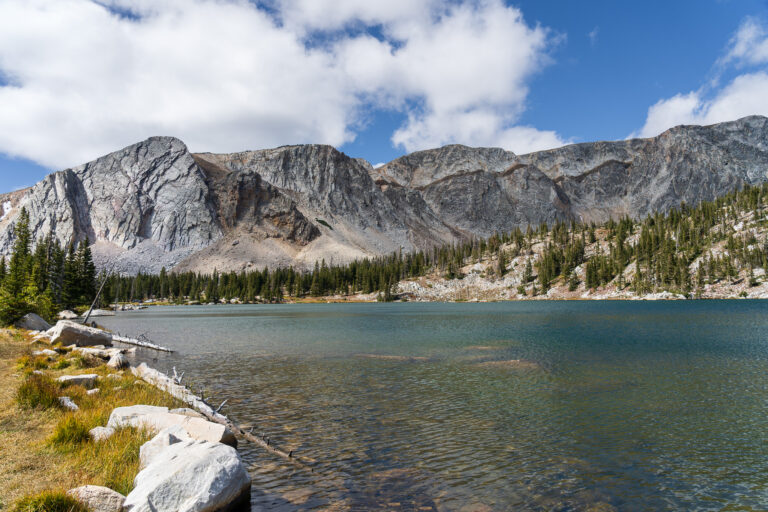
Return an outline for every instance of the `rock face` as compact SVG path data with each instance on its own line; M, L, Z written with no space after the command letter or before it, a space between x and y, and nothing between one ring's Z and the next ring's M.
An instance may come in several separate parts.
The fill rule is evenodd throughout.
M66 346L75 345L79 347L90 346L112 346L112 335L105 331L96 328L85 326L69 320L61 320L47 332L52 344L61 343Z
M128 512L208 512L230 510L237 510L239 506L247 505L249 499L251 480L235 449L226 445L201 441L187 440L171 444L158 452L151 461L135 478L133 491L127 496L122 509Z
M66 491L71 496L86 506L93 512L120 512L122 508L125 497L119 493L106 487L90 485L87 485Z
M312 266L320 258L333 263L400 250L424 249L438 244L561 220L601 221L620 216L641 217L653 212L712 199L745 184L754 184L768 180L768 118L756 116L711 126L678 126L654 138L578 144L521 156L498 148L472 148L456 145L406 155L376 169L363 160L351 158L326 145L305 145L230 154L191 154L179 139L154 137L84 165L52 174L29 190L0 196L0 201L10 206L0 223L0 253L7 254L14 239L12 225L23 205L29 210L35 239L53 229L62 243L90 238L97 263L128 272L159 271L161 267L200 271L245 269L281 265Z

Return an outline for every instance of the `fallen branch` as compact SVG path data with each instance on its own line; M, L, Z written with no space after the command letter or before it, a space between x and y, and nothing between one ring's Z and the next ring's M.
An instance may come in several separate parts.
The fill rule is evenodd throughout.
M173 378L162 373L155 369L151 368L145 363L141 363L139 366L131 368L132 373L137 377L147 382L181 400L191 406L211 421L224 425L237 435L256 444L271 454L276 455L289 461L295 465L304 469L313 470L310 466L293 455L292 451L288 453L271 445L269 439L265 440L255 436L249 431L245 431L234 423L231 419L215 410L200 397L192 393L186 386L176 383ZM219 406L219 410L226 401Z
M170 353L174 352L172 349L158 345L149 341L143 341L139 339L131 338L119 335L113 335L113 341L136 346L155 350Z

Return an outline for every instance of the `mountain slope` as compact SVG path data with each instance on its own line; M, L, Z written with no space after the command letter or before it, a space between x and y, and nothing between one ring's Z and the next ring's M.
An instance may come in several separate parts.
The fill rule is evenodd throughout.
M522 156L496 148L472 148L456 145L406 155L376 169L363 160L353 159L329 146L305 145L229 154L191 154L181 141L168 137L154 137L78 167L54 173L27 191L1 196L0 253L7 254L13 239L12 225L22 205L28 209L36 238L53 230L62 243L90 238L98 264L127 272L158 271L162 266L184 270L235 270L268 265L310 267L319 259L338 264L358 257L424 248L562 220L603 221L623 215L638 218L682 204L714 199L744 184L762 183L768 176L768 118L755 116L711 126L679 126L651 139L577 144Z

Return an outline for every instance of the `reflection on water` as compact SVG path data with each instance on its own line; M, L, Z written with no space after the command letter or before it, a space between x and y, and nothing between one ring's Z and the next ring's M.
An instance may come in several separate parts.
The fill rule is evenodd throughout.
M229 399L225 412L316 466L314 472L300 471L241 442L240 449L254 479L253 510L412 510L427 511L554 510L760 510L768 507L768 303L756 301L666 302L555 302L479 304L415 304L275 305L156 308L99 320L105 325L126 334L148 332L152 339L179 351L170 355L142 351L136 356L162 370L175 366L217 400Z

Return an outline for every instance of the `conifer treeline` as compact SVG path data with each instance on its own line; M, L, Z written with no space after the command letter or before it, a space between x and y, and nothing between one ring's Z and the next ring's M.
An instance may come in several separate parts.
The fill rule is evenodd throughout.
M469 263L493 260L492 272L499 278L509 272L509 262L518 256L525 256L518 293L529 295L544 292L559 281L573 291L582 284L575 270L583 265L585 288L596 288L612 283L619 288L629 287L638 294L667 290L693 295L705 285L736 278L744 271L755 285L754 268L768 268L768 248L757 241L754 234L736 235L733 227L748 212L764 231L768 228L765 206L768 202L768 183L736 191L715 200L692 207L684 205L665 214L654 214L639 222L624 218L600 225L562 222L550 227L546 224L512 232L412 253L395 253L384 257L360 259L346 265L330 265L319 261L311 272L282 268L207 274L165 272L132 276L110 275L107 280L101 302L162 299L180 303L191 301L216 302L238 298L242 302L278 302L287 297L323 296L337 294L378 293L380 300L392 300L395 284L401 280L436 272L449 279L463 278L461 268ZM0 266L0 321L7 323L32 310L49 319L55 310L88 304L96 292L96 274L87 240L76 246L70 243L65 251L51 235L38 241L33 252L27 213L23 210L16 226L16 242L8 268L3 260ZM713 254L710 247L723 240L727 251ZM701 264L692 271L691 264L700 256ZM545 246L534 255L533 245Z
M396 282L436 272L449 279L462 278L461 268L471 262L494 260L493 271L500 278L507 273L510 260L521 255L528 255L518 291L522 294L536 294L547 291L555 282L567 283L572 291L582 284L574 270L584 264L586 288L597 288L611 282L620 288L630 287L638 294L667 290L690 294L706 284L734 278L744 269L752 276L753 268L768 266L766 247L758 245L753 236L735 237L732 228L743 214L750 211L762 219L768 199L768 184L743 188L710 202L703 202L694 207L684 205L665 214L654 214L639 222L624 218L599 225L561 222L550 227L546 224L506 233L418 252L357 260L347 265L328 265L324 262L317 263L312 271L304 272L289 268L207 274L193 273L169 273L164 270L158 275L112 276L105 287L105 300L135 301L161 298L178 302L192 301L215 302L237 298L244 302L279 301L286 297L324 296L333 294L378 293L380 300L391 300ZM726 240L727 253L713 255L708 251L712 244ZM689 266L700 256L704 256L703 262L694 273ZM532 246L544 243L544 250L534 258ZM768 221L761 220L761 226L768 227ZM629 281L624 274L633 274Z
M58 311L88 304L93 300L96 290L96 270L87 238L76 247L74 243L70 243L65 251L51 234L37 241L32 251L33 243L29 225L29 216L26 209L22 209L14 228L16 238L8 266L4 257L0 261L0 323L8 325L14 322L26 313L33 312L51 321Z

